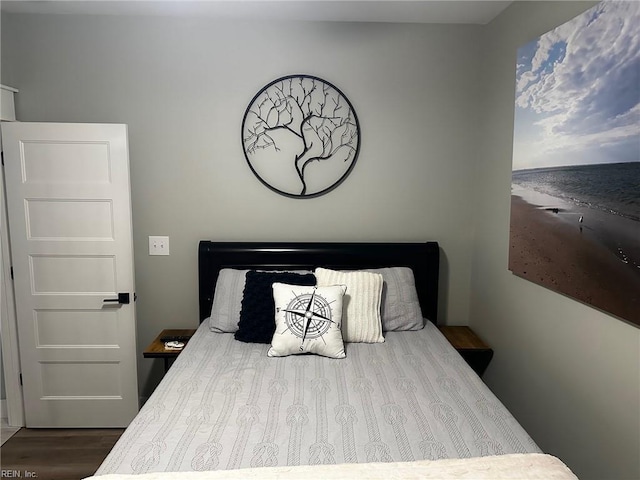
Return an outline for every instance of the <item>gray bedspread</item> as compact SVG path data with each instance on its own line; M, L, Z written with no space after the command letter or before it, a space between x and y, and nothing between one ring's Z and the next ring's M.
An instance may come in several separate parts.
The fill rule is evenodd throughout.
M347 359L331 359L317 356L267 357L268 345L247 344L236 341L231 334L212 333L205 321L95 474L231 469L268 466L407 461L427 459L460 458L540 451L525 431L430 322L422 331L387 332L383 344L346 344Z

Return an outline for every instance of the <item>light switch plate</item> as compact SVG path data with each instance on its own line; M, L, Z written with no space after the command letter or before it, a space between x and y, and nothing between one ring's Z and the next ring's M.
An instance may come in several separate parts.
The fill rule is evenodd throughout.
M170 255L169 242L169 236L149 236L149 255Z

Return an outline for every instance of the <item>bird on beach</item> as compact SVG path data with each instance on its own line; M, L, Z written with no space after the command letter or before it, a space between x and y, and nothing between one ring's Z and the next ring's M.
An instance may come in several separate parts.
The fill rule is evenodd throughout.
M579 226L581 233L582 231L583 219L584 219L583 215L580 215L578 222L579 222Z

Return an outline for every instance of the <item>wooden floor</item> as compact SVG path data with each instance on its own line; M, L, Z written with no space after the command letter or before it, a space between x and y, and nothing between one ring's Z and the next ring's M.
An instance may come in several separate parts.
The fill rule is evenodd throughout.
M27 429L23 428L0 447L0 464L3 477L34 478L41 480L80 480L94 474L97 469L125 429Z

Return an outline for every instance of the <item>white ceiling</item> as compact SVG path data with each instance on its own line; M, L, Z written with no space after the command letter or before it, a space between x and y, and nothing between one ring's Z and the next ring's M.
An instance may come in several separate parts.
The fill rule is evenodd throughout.
M128 0L124 1L112 0L15 0L11 1L4 0L0 2L2 12L56 14L140 15L181 16L204 16L227 19L325 21L384 22L409 23L450 23L487 24L512 2L505 0L492 1L484 0L354 0L281 0L277 1L269 0Z

